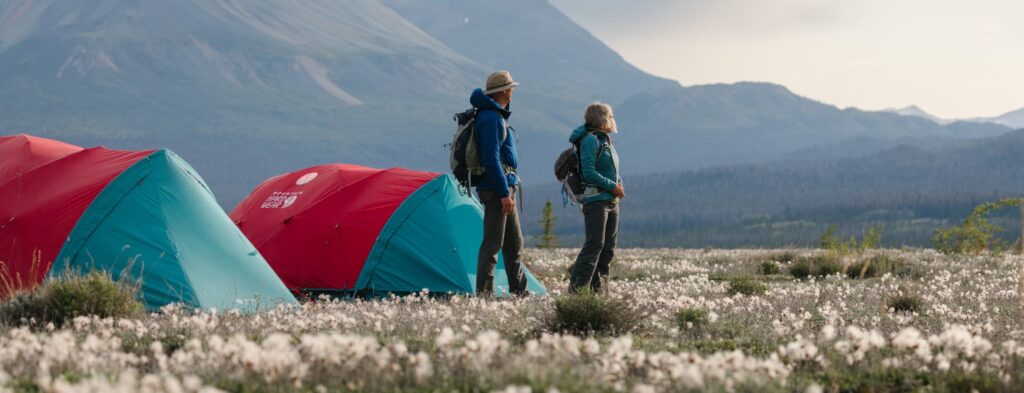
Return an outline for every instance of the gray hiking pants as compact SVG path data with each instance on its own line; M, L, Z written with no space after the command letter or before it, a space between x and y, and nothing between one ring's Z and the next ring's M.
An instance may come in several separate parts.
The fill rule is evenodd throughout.
M483 239L479 250L476 280L476 292L478 296L489 296L493 294L494 288L494 272L497 262L497 254L500 250L504 259L504 265L509 285L509 291L514 295L525 295L527 286L524 270L521 264L524 246L523 236L520 225L518 213L509 216L503 215L501 198L496 192L488 190L478 190L478 195L484 208Z
M569 290L571 294L588 287L593 293L600 293L604 288L609 276L610 264L614 257L614 249L616 244L619 213L619 204L609 201L587 203L583 208L586 240L572 268Z

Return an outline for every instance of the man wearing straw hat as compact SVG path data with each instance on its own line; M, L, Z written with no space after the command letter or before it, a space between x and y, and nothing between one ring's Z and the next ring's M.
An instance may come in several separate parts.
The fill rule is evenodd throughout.
M526 293L527 282L521 265L524 243L514 199L519 180L516 171L518 165L515 140L508 125L509 106L514 90L518 83L514 81L508 71L497 71L488 76L484 89L475 89L470 96L471 105L477 109L474 131L476 135L481 162L484 168L484 179L477 187L477 192L484 209L484 234L478 257L476 288L477 296L492 296L494 289L494 272L497 262L497 252L502 251L511 295L522 295Z

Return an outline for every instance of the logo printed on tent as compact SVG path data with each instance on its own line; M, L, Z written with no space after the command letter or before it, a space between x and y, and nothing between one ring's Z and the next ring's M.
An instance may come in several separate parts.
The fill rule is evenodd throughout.
M286 208L294 204L298 197L299 196L294 195L289 197L284 201L283 208Z
M260 206L261 209L273 209L286 208L294 204L302 193L301 191L295 192L284 192L278 191L272 193Z
M295 184L299 186L304 185L312 181L318 176L318 172L312 172L306 174L302 176L297 180Z

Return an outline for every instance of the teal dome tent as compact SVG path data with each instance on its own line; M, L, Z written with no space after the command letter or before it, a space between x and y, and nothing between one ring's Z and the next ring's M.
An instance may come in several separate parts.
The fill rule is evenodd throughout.
M331 164L312 167L274 177L259 185L230 215L291 290L318 293L383 295L415 293L425 289L433 293L471 294L475 292L477 256L483 234L483 212L475 200L461 193L450 175L416 171L401 168L377 169L345 164ZM495 292L502 297L509 291L503 261L499 261L495 275ZM527 271L528 291L539 295L547 293L542 283Z
M7 277L18 277L32 285L67 272L107 271L113 276L139 282L141 300L151 310L174 302L205 309L254 311L282 304L296 304L295 299L256 250L219 207L208 187L193 169L178 156L167 150L145 151L124 151L101 148L84 149L41 138L17 136L0 139L0 178L0 219L7 223L0 228L0 266ZM0 288L8 292L18 288Z

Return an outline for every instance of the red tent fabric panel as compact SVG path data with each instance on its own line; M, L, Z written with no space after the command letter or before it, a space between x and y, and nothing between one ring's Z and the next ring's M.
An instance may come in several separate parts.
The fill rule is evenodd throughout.
M353 165L333 164L313 167L272 178L261 184L231 213L231 217L257 248L289 289L327 289L344 290L354 288L366 259L374 245L378 235L397 208L414 192L439 174L396 168L382 170Z
M54 140L21 134L17 135L0 137L0 185L21 173L27 172L37 167L76 152L83 150L83 148Z
M21 283L38 283L44 278L78 219L107 184L122 172L154 151L119 151L98 147L79 151L35 168L6 180L0 186L0 260L5 263L8 277L20 277ZM6 155L0 158L4 167L15 167Z

